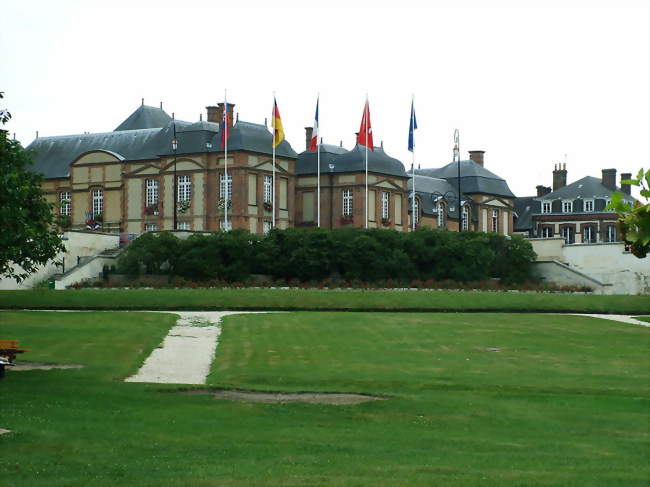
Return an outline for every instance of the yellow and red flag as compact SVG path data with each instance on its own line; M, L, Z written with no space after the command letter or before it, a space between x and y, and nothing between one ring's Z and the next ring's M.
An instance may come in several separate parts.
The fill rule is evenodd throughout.
M273 125L274 133L273 146L276 147L284 140L285 136L280 115L276 100L274 97L273 120Z

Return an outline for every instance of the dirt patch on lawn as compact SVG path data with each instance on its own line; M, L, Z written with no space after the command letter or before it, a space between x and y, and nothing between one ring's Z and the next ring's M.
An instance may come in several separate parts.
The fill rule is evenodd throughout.
M356 404L371 401L384 400L387 398L360 394L340 393L286 393L262 392L235 390L226 390L192 389L194 390L181 391L186 394L196 394L211 395L218 399L248 402L271 403L291 403L295 402L338 405Z
M7 370L12 371L44 370L61 369L78 369L86 367L80 364L63 364L49 363L27 362L22 362L18 363L11 367L7 367Z

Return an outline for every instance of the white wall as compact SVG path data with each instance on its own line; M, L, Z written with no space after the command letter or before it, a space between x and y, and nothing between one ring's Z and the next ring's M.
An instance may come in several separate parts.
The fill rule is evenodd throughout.
M13 279L0 279L0 290L30 289L42 281L50 278L55 274L62 272L63 268L55 263L64 261L66 272L77 264L77 257L92 257L100 253L104 250L119 247L119 235L88 231L67 231L63 236L66 252L60 254L54 259L50 261L45 265L40 267L36 272L20 283Z
M578 275L567 270L558 265L542 265L540 263L556 261L566 264L570 269L586 275L590 278L605 284L600 290L596 285L585 280L583 284L590 285L597 292L608 294L650 294L650 258L639 259L630 253L625 251L623 243L607 243L563 245L562 239L554 238L547 239L530 239L533 248L538 255L538 263L536 267L542 277L551 282L555 282L559 284L573 284L580 280Z

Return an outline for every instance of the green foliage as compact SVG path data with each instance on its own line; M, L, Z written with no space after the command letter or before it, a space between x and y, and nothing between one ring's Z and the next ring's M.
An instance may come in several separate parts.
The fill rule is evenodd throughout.
M507 283L531 280L531 264L536 258L530 244L522 238L476 232L454 232L424 229L411 233L382 229L345 229L332 231L318 228L292 228L284 230L273 229L267 236L252 235L242 230L191 235L187 240L180 240L168 232L144 235L131 244L120 260L120 272L135 275L141 272L153 274L167 273L195 280L221 279L230 282L243 282L253 274L264 274L276 279L308 281L319 281L331 277L339 276L347 281L372 283L384 280L451 280L465 282L498 278Z
M626 243L630 244L631 251L637 258L644 258L650 250L650 169L644 172L643 168L639 170L636 178L628 180L623 180L622 183L634 185L640 187L640 194L646 201L645 205L638 201L634 201L632 205L624 202L624 195L619 192L613 193L611 204L606 208L615 210L619 215L618 225L621 232L621 237Z
M40 266L55 258L58 253L64 250L63 243L57 233L57 227L52 205L45 200L41 187L41 176L27 170L31 162L30 155L17 141L7 139L5 131L0 131L0 229L0 276L14 278L20 281L26 278ZM14 265L21 266L17 269Z

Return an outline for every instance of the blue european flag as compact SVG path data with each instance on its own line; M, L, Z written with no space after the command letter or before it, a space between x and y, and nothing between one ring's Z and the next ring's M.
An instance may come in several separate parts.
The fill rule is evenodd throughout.
M408 150L412 152L414 151L414 130L417 129L417 123L415 113L413 100L412 102L409 129L408 146Z

